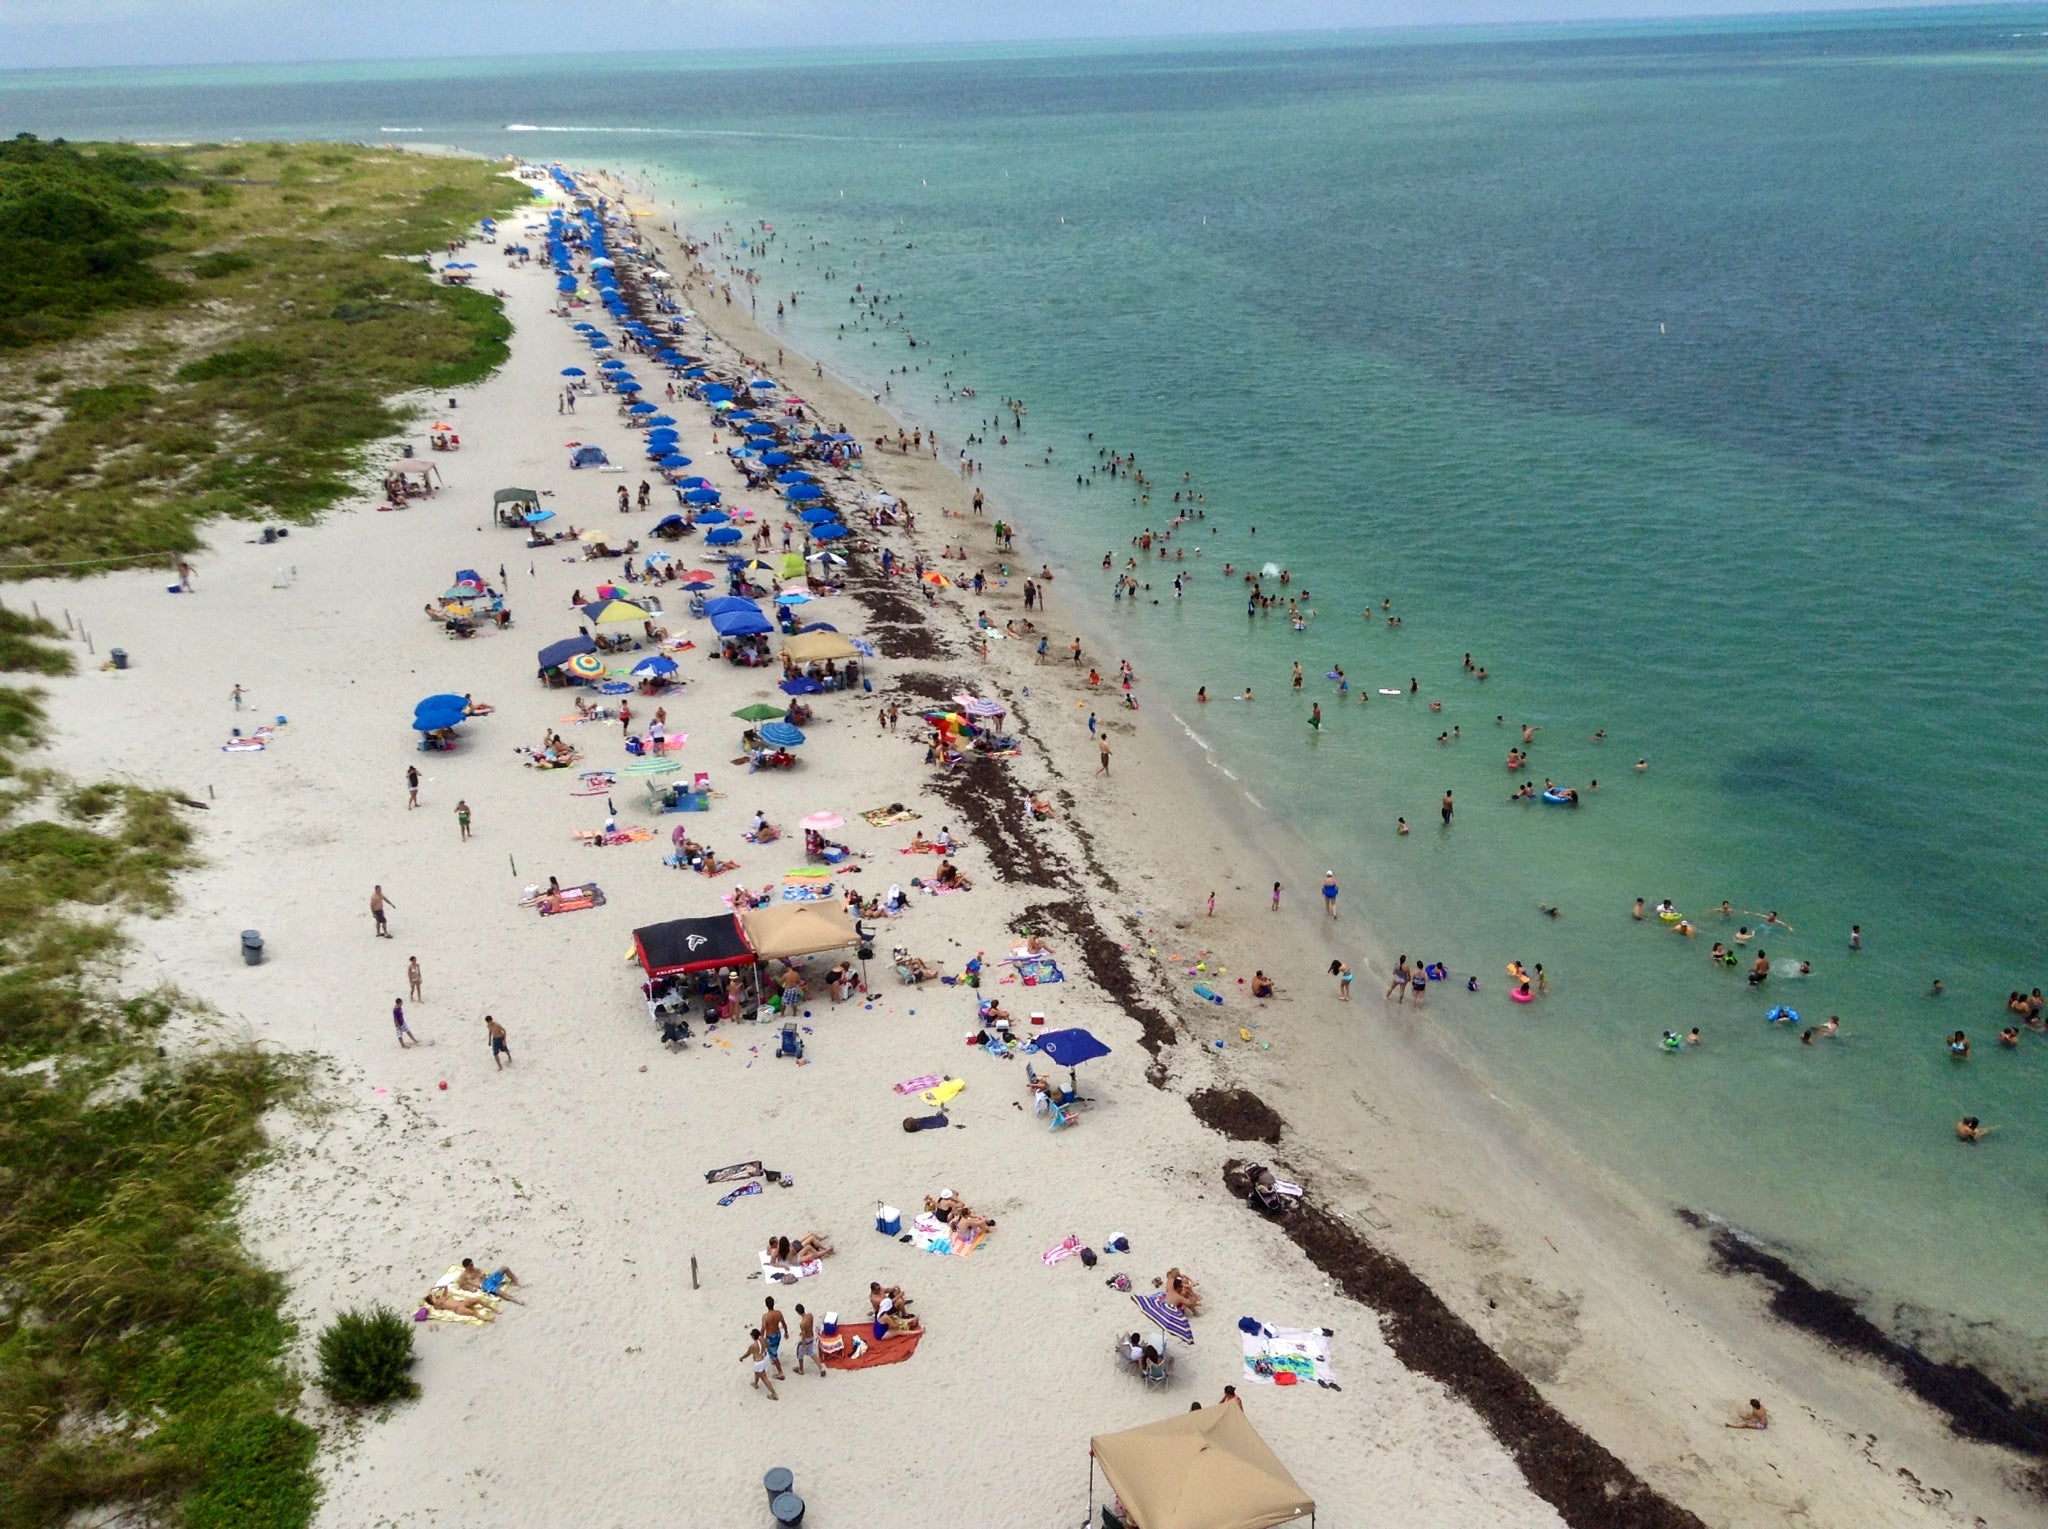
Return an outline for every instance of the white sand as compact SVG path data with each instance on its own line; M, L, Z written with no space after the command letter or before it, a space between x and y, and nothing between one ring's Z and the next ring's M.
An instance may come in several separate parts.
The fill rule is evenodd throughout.
M573 772L534 773L511 753L571 710L533 681L534 651L575 628L571 588L590 589L609 566L564 563L489 525L489 496L500 485L553 489L559 523L645 529L611 507L618 482L637 483L639 457L607 399L555 416L558 369L588 353L551 317L552 275L484 253L519 329L512 364L461 396L446 493L398 514L342 513L273 547L222 526L199 560L198 590L173 598L144 573L26 589L135 666L52 686L53 763L79 775L174 783L213 804L172 916L139 929L135 984L172 982L216 1007L225 1032L319 1057L321 1112L275 1122L277 1157L251 1184L246 1221L259 1255L285 1271L307 1337L340 1307L361 1301L412 1307L431 1279L460 1255L519 1271L524 1305L487 1330L422 1325L422 1398L328 1437L323 1523L565 1524L764 1521L760 1475L795 1470L817 1523L1077 1523L1088 1486L1087 1436L1212 1402L1241 1379L1236 1318L1333 1327L1341 1392L1241 1386L1256 1424L1335 1524L1518 1525L1558 1521L1462 1403L1395 1363L1371 1313L1337 1295L1282 1234L1230 1199L1217 1166L1226 1156L1270 1154L1200 1126L1181 1096L1210 1080L1243 1083L1274 1103L1294 1128L1278 1155L1430 1279L1555 1401L1655 1485L1715 1524L1941 1524L2013 1517L1988 1454L1947 1441L1937 1423L1881 1380L1755 1318L1755 1295L1703 1273L1697 1245L1629 1205L1539 1132L1470 1097L1405 1015L1385 1019L1369 972L1343 1010L1312 975L1327 964L1319 909L1272 919L1235 885L1308 885L1305 849L1247 842L1183 773L1166 740L1118 720L1115 776L1093 779L1094 752L1061 688L1070 678L997 645L983 692L1015 700L1029 736L1020 785L1059 787L1079 800L1046 841L1076 867L1093 854L1121 890L1000 885L972 845L957 858L977 890L929 899L880 936L954 968L977 949L998 954L1029 903L1078 891L1110 929L1142 907L1156 950L1214 946L1233 972L1266 966L1292 995L1258 1016L1269 1051L1238 1043L1245 1007L1187 1013L1165 1090L1147 1085L1137 1025L1080 979L1075 951L1060 949L1070 980L1047 990L992 987L1011 1009L1087 1027L1116 1049L1083 1075L1099 1104L1076 1129L1053 1135L1019 1105L1023 1068L963 1045L974 1001L964 989L902 987L876 962L873 1005L815 1003L803 1067L769 1057L769 1027L674 1055L659 1046L639 999L630 931L666 917L711 913L735 879L758 885L802 858L739 837L757 806L786 826L817 808L844 813L868 891L934 867L898 857L911 829L872 829L855 814L893 800L913 802L929 832L953 816L920 792L922 749L876 733L872 700L818 697L812 742L791 774L744 776L728 712L779 699L771 671L736 671L686 654L687 694L666 704L722 795L708 816L651 818L623 779L620 822L650 822L658 842L603 851L570 841L604 801L571 798ZM815 1311L863 1312L869 1279L903 1283L930 1326L909 1363L820 1380L790 1374L777 1403L749 1390L739 1356L765 1295L754 1253L773 1234L821 1230L838 1243L822 1274L775 1295ZM1162 1396L1118 1373L1108 1346L1138 1315L1104 1277L1122 1269L1142 1288L1175 1263L1199 1278L1209 1299ZM877 1201L909 1209L950 1186L1001 1228L971 1260L937 1258L876 1235ZM419 609L459 568L505 566L518 626L447 641ZM418 755L406 723L427 693L470 692L499 707L454 755ZM938 465L871 453L871 474L911 500L924 541L961 528L932 512L967 496ZM891 1083L923 1072L966 1077L957 1130L906 1136ZM610 903L545 921L515 904L522 887L597 878ZM744 869L716 882L664 869L667 829L677 822ZM880 415L795 358L779 374L871 439ZM796 1178L723 1209L705 1170L756 1157ZM415 952L425 968L425 1002L407 1005L424 1046L401 1052L388 1017ZM1124 1231L1135 1249L1092 1270L1039 1253L1071 1232L1095 1246ZM699 405L672 409L687 453L723 483ZM636 470L569 473L562 442L594 440ZM229 727L290 718L264 754L222 755ZM616 727L563 727L597 765L625 764ZM1721 1427L1745 1397L1766 1396L1778 1422L1767 1436ZM374 940L365 906L373 882L394 900L391 942ZM481 1015L509 1029L515 1065L501 1074L485 1049ZM877 689L903 670L971 673L976 659L880 664ZM720 306L706 314L756 354L774 344ZM1226 888L1215 924L1176 932L1212 884ZM246 969L237 932L260 928L269 960ZM850 597L806 613L859 630ZM409 764L423 769L422 811L407 812ZM475 839L460 844L458 797L475 809Z

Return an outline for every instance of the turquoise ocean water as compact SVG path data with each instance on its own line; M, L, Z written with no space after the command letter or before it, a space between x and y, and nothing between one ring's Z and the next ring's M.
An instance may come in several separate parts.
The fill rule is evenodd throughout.
M1872 1315L2015 1372L2048 1378L2048 1313L2027 1294L2048 1250L2048 1039L1998 1048L2007 992L2048 983L2041 905L2048 729L2041 594L2048 484L2048 248L2039 175L2048 141L2048 10L2021 8L1753 23L803 60L669 58L0 78L0 127L76 137L386 136L642 170L708 231L759 239L760 306L801 291L785 333L956 446L1009 393L1029 402L1028 431L978 448L988 483L1142 672L1148 713L1188 735L1346 880L1348 904L1389 942L1483 975L1483 995L1439 994L1428 1019L1485 1078L1652 1195L1723 1215L1782 1244L1813 1277L1868 1296ZM1113 604L1100 558L1170 520L1183 471L1205 498L1182 565L1149 570L1162 604ZM1815 974L1756 992L1706 959L1721 898L1790 921L1758 944ZM1510 805L1499 716L1537 725L1532 774L1598 790L1579 811ZM1286 566L1316 612L1305 635L1277 615L1250 622L1225 563ZM1099 446L1135 452L1156 484L1148 507L1120 483L1075 484ZM1810 1048L1762 1019L1773 1002L1843 1019L1843 1039ZM1633 897L1670 898L1702 921L1697 945L1627 916ZM1554 990L1533 1009L1505 1002L1504 961L1543 962ZM1965 1112L2001 1127L1974 1151L1949 1135ZM902 320L885 327L846 301L856 280ZM1671 1058L1655 1038L1697 1024L1708 1045ZM1405 619L1397 632L1362 614L1385 597ZM1969 1031L1974 1059L1951 1062L1942 1037ZM1260 700L1195 708L1194 687ZM1348 702L1320 677L1335 664L1353 677ZM1446 787L1460 804L1449 834L1435 812Z

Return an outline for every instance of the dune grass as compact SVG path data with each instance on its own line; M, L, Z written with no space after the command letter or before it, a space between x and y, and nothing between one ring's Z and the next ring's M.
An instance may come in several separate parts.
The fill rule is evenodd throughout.
M157 1040L178 1011L174 997L118 997L103 979L122 944L116 918L170 907L174 873L192 863L193 833L174 797L123 785L68 786L45 776L15 795L0 822L0 1525L57 1526L96 1512L147 1509L152 1522L293 1529L307 1522L317 1499L313 1431L294 1416L300 1387L286 1360L292 1336L279 1281L243 1253L232 1219L236 1181L264 1150L260 1119L298 1085L294 1065L248 1047L168 1053ZM61 674L71 661L50 625L0 609L0 670ZM0 737L8 768L42 733L34 692L2 686L0 716L20 719Z
M481 218L523 206L531 194L490 163L339 145L202 146L163 152L14 141L0 158L0 252L9 228L41 230L44 245L91 255L50 261L34 311L0 297L0 575L88 573L121 561L193 550L201 523L219 517L306 521L344 496L368 446L403 426L393 394L458 388L492 371L506 356L511 326L488 292L439 285L417 260Z

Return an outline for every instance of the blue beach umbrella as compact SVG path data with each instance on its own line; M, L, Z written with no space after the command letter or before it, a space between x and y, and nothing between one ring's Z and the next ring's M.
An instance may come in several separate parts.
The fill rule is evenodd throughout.
M811 483L816 481L815 475L807 471L799 469L792 469L779 475L776 480L779 484L786 485L798 483Z
M781 748L793 748L803 746L806 737L800 729L785 722L769 722L761 725L757 731L763 741Z
M442 693L424 698L416 704L415 713L420 714L445 710L452 708L459 711L466 710L467 703L463 696L450 693Z
M539 668L557 667L579 654L596 653L596 645L590 638L579 635L558 641L539 650L537 657Z
M802 676L797 676L779 683L779 689L793 696L803 696L822 693L824 687L815 681Z
M809 483L787 485L784 490L786 498L794 504L823 498L824 492L818 485Z
M649 421L650 426L672 428L677 425L677 421L672 417L662 414Z
M842 539L851 534L846 526L835 522L818 525L809 533L815 542L829 542Z
M828 506L816 505L799 512L799 517L805 524L814 525L827 523L838 519L838 511Z
M727 525L716 527L706 534L707 545L718 546L732 545L744 540L744 535L735 527Z
M688 490L683 497L688 504L716 505L720 497L717 490L706 487L699 487Z
M765 378L756 378L749 381L747 385L748 389L774 389L779 385L771 379Z
M713 508L708 508L699 513L696 518L701 524L720 525L727 523L731 517L721 509Z
M421 732L433 732L456 727L466 720L464 712L459 710L415 714L411 725L414 730Z
M608 370L627 370L627 363L618 358L610 358L601 363L602 368Z
M562 369L560 375L568 377L580 377L586 375L585 370L579 367L572 366Z
M1073 1068L1084 1062L1111 1054L1111 1049L1085 1029L1074 1028L1050 1032L1038 1037L1036 1043L1039 1051L1058 1065Z
M759 460L766 466L782 466L794 459L788 454L779 450L762 453Z
M672 452L659 458L659 466L668 469L679 469L692 465L692 459L679 453Z
M664 677L674 674L679 667L673 659L661 654L657 654L644 659L634 666L630 672L634 675Z
M655 405L643 402L636 402L627 406L626 412L635 415L650 414L654 412Z

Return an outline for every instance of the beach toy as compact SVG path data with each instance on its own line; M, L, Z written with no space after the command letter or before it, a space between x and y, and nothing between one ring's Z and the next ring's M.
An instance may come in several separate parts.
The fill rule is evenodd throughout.
M1240 1039L1247 1043L1251 1042L1253 1038L1249 1029L1241 1026L1239 1030Z
M1674 924L1681 920L1682 916L1677 910L1661 911L1658 916L1662 922Z
M441 1080L438 1085L439 1089L443 1091L447 1090L448 1086L446 1080Z
M1577 800L1560 788L1552 787L1541 793L1541 800L1547 804L1565 806L1578 806Z
M1797 1011L1785 1006L1780 1005L1769 1010L1765 1017L1768 1023L1777 1023L1796 1024L1800 1022L1800 1016Z
M1224 1002L1222 995L1218 994L1205 983L1197 983L1193 990L1195 994L1215 1004L1220 1005Z
M1533 993L1520 988L1511 990L1509 995L1512 1001L1525 1004L1533 1002Z

